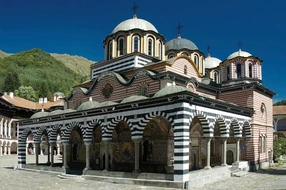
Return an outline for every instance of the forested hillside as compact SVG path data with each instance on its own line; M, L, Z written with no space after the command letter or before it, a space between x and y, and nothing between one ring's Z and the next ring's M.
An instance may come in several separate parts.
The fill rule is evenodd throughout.
M20 53L14 54L4 58L0 59L0 92L11 92L16 90L16 94L19 93L19 89L22 85L21 91L25 87L31 86L35 93L34 98L37 101L39 97L48 97L49 100L54 92L61 92L68 96L73 86L85 80L87 78L73 71L67 67L61 62L52 57L50 54L46 53L40 49L31 49L33 50L25 51ZM27 89L31 90L31 88Z

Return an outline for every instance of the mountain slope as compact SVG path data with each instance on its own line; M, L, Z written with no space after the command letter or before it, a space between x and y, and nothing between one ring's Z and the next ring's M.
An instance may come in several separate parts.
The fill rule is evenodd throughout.
M12 54L10 54L6 53L0 50L0 58L3 58L8 56Z
M82 76L80 74L76 73L69 68L65 66L62 62L57 60L49 54L45 52L40 49L33 49L31 50L22 52L11 55L4 58L0 60L0 91L3 91L5 79L8 73L13 73L18 76L23 86L31 86L36 92L37 97L47 97L50 99L51 95L56 92L62 92L66 95L70 94L71 87L82 82L86 79Z
M60 61L66 65L69 68L74 71L83 76L89 76L90 72L90 65L94 63L94 62L89 60L85 58L80 56L76 56L65 54L50 53L54 58Z
M56 60L61 61L64 65L72 70L77 73L83 76L89 76L90 72L90 65L94 63L94 61L91 61L83 57L74 55L64 54L50 53L50 55L56 59ZM9 56L13 54L6 53L0 50L0 58L8 57Z

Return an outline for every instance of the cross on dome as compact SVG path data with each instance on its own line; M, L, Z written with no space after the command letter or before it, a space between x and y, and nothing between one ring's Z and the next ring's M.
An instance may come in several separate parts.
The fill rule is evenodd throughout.
M134 4L132 8L131 8L133 11L133 18L137 18L136 13L137 8L138 10L138 6L134 1Z
M178 38L182 37L181 36L180 32L181 33L182 26L183 27L179 21L177 28L176 26L176 28L178 31Z

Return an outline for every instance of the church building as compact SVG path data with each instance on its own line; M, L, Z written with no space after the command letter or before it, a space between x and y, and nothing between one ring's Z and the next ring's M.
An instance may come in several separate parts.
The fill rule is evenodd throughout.
M272 99L275 93L262 85L262 59L240 49L232 53L222 61L210 55L206 55L190 40L182 37L179 32L177 37L167 41L152 23L140 18L134 14L133 18L122 21L103 39L104 53L104 60L91 64L90 81L75 86L69 96L65 98L65 109L48 112L44 111L36 113L29 118L19 122L18 147L18 167L26 168L26 154L27 140L29 136L33 138L35 147L36 164L38 164L39 148L44 138L50 147L49 156L50 162L53 167L56 144L61 144L61 152L63 156L62 167L66 173L74 169L79 169L90 173L98 171L134 173L146 173L165 174L167 180L187 184L190 180L190 174L196 170L212 170L215 166L226 167L235 164L245 163L250 170L256 170L260 167L268 166L272 158L273 138Z

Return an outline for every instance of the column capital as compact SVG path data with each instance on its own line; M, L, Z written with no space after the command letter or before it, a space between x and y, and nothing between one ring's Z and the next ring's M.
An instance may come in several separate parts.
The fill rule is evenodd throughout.
M89 145L93 142L89 141L85 141L84 143L85 145Z
M143 139L141 138L139 139L133 139L131 140L135 143L139 143L142 142Z

